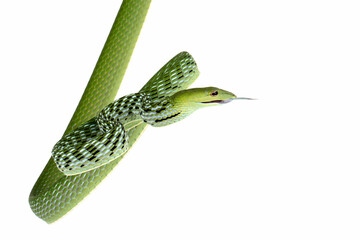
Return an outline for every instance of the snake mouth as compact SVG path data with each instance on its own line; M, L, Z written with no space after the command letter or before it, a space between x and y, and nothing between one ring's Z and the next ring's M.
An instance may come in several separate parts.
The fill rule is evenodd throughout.
M217 100L202 102L200 103L209 104L213 103L224 104L230 102L234 100L256 100L253 98L242 97L239 97L235 98L231 98L224 100Z
M209 104L214 103L223 104L227 103L233 100L234 99L228 99L226 100L216 100L204 102L202 102L200 103Z

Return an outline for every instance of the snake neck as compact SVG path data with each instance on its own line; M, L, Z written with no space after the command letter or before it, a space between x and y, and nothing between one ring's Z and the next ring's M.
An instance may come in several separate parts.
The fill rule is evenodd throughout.
M119 123L124 124L130 121L141 119L146 123L156 127L162 127L179 121L185 118L197 109L198 107L192 105L188 102L176 97L178 95L169 96L158 98L146 93L136 93L134 94L127 95L110 104L106 107L97 115L96 120L101 130L106 131L111 129Z
M185 112L183 108L175 103L172 98L168 96L160 98L153 98L152 100L150 94L144 98L142 108L141 118L147 123L155 127L159 127L166 126L181 120L186 117L184 114Z
M103 110L100 111L96 118L97 123L102 131L106 131L112 129L114 125L119 123L124 124L127 122L139 119L141 118L142 106L142 102L145 95L144 93L136 93L134 94L130 94L123 97L106 106Z

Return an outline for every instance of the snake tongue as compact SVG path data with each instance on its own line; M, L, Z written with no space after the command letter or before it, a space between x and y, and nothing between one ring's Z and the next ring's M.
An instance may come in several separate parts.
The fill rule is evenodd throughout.
M231 99L232 100L257 100L254 98L240 97Z

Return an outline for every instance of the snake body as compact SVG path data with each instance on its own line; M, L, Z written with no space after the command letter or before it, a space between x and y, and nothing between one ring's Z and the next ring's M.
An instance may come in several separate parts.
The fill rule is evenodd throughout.
M52 156L30 193L29 202L32 210L39 217L49 223L56 221L70 210L101 182L132 146L147 125L160 127L168 125L183 119L199 108L226 103L237 97L233 94L221 89L212 87L187 89L198 78L199 72L194 59L188 52L179 53L159 70L145 85L139 92L127 95L112 103L124 74L147 11L150 1L124 0L97 64L73 117L64 135L54 147L52 152Z
M100 111L114 100L120 85L147 13L151 0L124 0L118 13L105 44L91 77L73 116L64 134L65 135L69 133L85 122L94 117ZM49 223L51 223L59 219L74 207L98 185L117 164L121 160L122 156L112 162L101 167L85 173L72 176L66 176L58 169L52 157L50 158L31 191L29 198L29 203L32 210L38 217ZM128 147L130 148L147 125L141 124L129 131L129 140Z
M124 154L128 149L129 136L128 132L133 128L143 123L158 127L166 126L181 120L185 118L197 109L203 107L213 104L226 103L223 101L235 98L233 94L224 90L212 87L204 88L189 89L185 90L185 87L190 84L192 79L199 74L195 61L188 52L182 52L169 61L162 69L160 73L165 72L169 74L167 77L162 74L156 75L149 83L150 88L141 90L137 93L127 95L108 105L93 118L81 125L76 129L63 137L53 148L52 155L56 164L60 171L67 175L75 175L83 173L109 163Z

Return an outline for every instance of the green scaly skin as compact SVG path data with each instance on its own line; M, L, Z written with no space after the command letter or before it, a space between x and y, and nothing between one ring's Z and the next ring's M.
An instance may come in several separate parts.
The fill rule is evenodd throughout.
M88 85L69 125L63 137L54 147L51 158L34 186L29 198L30 206L36 215L49 223L56 221L71 209L96 187L122 158L143 131L147 124L157 127L165 126L181 120L200 108L226 103L236 98L234 94L221 89L212 87L187 89L199 75L196 63L190 54L183 52L177 55L155 74L138 93L125 96L110 104L114 97L122 79L147 11L150 1L125 1L123 3Z
M103 108L114 100L123 77L134 48L150 4L151 0L124 0L119 11L95 68L83 95L73 116L64 134L66 134L77 128L80 125L96 115ZM32 211L39 217L48 223L52 223L64 215L76 205L96 187L106 176L121 159L121 157L101 168L82 174L74 176L66 176L58 170L52 158L48 162L34 186L29 197L29 201ZM129 133L129 144L132 145L145 128L145 124L140 124Z

